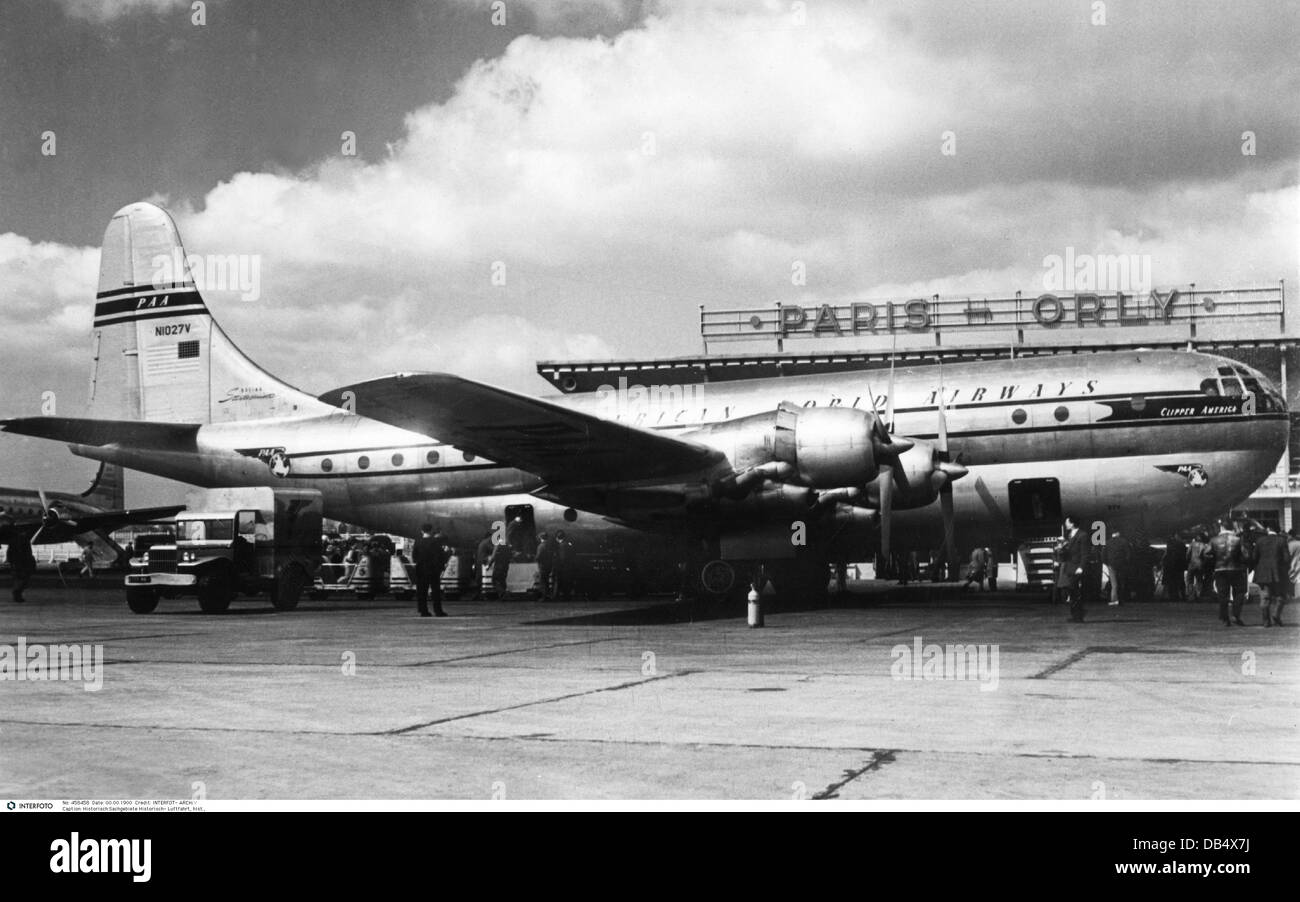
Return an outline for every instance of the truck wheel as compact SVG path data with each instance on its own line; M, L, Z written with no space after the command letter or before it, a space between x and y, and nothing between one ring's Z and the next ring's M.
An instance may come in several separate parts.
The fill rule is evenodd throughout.
M156 590L140 588L127 588L126 593L126 598L129 609L135 614L145 614L153 612L157 607L159 600L159 596Z
M307 575L301 566L294 564L283 566L277 575L276 582L271 594L274 607L281 611L291 611L297 607L302 593L308 582Z
M230 573L224 569L212 569L198 576L197 592L200 609L207 614L221 613L227 610L234 595L234 585Z

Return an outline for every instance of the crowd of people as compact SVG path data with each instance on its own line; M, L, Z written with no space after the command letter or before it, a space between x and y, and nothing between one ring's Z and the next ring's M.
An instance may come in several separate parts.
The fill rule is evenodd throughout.
M568 600L573 597L577 565L577 554L574 544L562 529L551 535L545 532L536 533L535 542L530 542L520 521L514 521L507 527L505 541L497 541L496 530L488 530L478 544L475 555L477 586L476 597L503 598L507 593L508 574L511 563L518 558L535 560L537 570L532 589L533 594L541 601ZM485 572L491 575L488 584L483 585Z
M1244 626L1243 611L1252 598L1259 608L1263 626L1282 626L1282 608L1300 589L1300 528L1284 535L1255 521L1222 520L1212 529L1198 529L1169 536L1162 553L1139 532L1130 536L1117 529L1098 542L1068 517L1065 538L1054 548L1058 569L1055 584L1059 598L1070 604L1071 620L1082 620L1084 603L1105 600L1109 606L1155 599L1159 587L1166 601L1217 600L1221 624Z
M540 532L533 536L519 519L506 525L503 537L494 529L488 530L479 542L474 555L472 573L460 583L471 592L470 599L501 599L509 594L508 580L511 564L520 561L536 562L536 573L530 591L535 598L544 601L563 601L573 599L579 560L573 542L561 529L552 534ZM442 609L441 576L454 553L445 536L426 523L414 545L410 559L385 535L369 537L326 536L322 557L322 581L328 584L344 583L351 578L355 568L365 562L369 594L379 594L388 587L393 557L400 559L415 583L418 613L422 616L446 616Z

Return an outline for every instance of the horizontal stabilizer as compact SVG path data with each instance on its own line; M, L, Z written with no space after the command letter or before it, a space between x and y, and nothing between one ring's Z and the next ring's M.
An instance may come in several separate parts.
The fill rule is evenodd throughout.
M342 407L345 397L356 414L435 438L484 457L538 475L549 483L573 485L667 478L692 474L725 461L722 453L701 444L576 411L554 403L447 374L423 373L394 375L333 390L320 397L321 401Z
M0 430L17 434L65 442L71 444L93 446L117 445L148 448L161 451L196 451L197 424L181 424L57 417L28 417L0 420Z

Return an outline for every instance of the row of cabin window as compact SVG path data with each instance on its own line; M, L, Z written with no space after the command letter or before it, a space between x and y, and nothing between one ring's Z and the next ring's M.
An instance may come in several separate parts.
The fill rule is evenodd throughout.
M440 459L439 451L431 450L426 453L425 458L428 465L436 465ZM391 462L392 467L401 467L405 460L404 455L399 452L392 455ZM368 469L370 465L370 460L368 456L362 455L357 460L358 469ZM329 458L324 458L321 462L321 470L330 473L333 469L333 461ZM467 462L473 462L476 458L472 452L462 452L463 459Z

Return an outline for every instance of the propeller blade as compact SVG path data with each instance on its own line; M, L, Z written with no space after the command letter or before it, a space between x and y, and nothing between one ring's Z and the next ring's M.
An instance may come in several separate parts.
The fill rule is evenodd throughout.
M945 410L946 404L942 373L942 365L939 364L939 388L937 412L938 420L938 432L937 449L942 459L946 460L949 451L947 426Z
M889 377L886 400L886 422L888 432L892 434L894 430L895 390L895 372L894 368L895 360L891 353Z
M44 514L49 515L49 507L45 493L42 488L38 488L38 493Z
M894 482L893 468L889 466L882 466L880 470L879 493L880 506L881 556L887 568L889 566L891 547L892 511L892 498Z
M951 485L944 486L940 493L940 501L943 519L944 536L945 540L946 557L950 570L956 567L957 553L955 542L955 528L953 499Z

